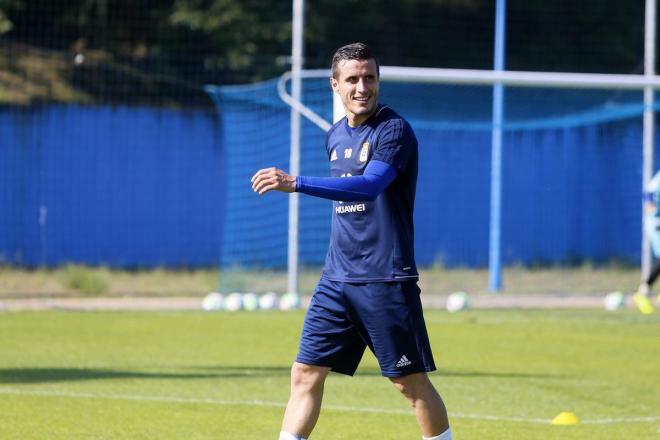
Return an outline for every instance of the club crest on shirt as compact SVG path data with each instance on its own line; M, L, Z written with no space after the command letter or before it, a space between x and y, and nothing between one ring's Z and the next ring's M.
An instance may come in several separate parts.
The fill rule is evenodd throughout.
M336 161L338 158L336 150L333 150L331 154L330 162L331 161Z
M365 162L367 159L368 158L369 142L364 142L360 151L359 159L361 162Z

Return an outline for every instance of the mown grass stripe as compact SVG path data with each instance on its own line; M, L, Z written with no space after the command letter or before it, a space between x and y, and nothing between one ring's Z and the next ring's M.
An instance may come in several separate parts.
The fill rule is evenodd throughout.
M284 408L285 404L281 402L258 400L238 400L207 398L194 398L175 396L157 396L99 393L81 392L57 390L25 390L13 388L0 387L0 393L7 394L33 396L102 399L187 403L223 405L246 405ZM494 415L459 413L450 412L449 417L482 420L545 424L550 424L550 419L501 416ZM322 409L334 411L391 414L410 415L411 411L407 410L367 407L357 407L338 405L324 405ZM660 416L642 416L640 417L627 417L592 419L585 419L580 422L586 424L610 424L633 423L644 423L660 421Z

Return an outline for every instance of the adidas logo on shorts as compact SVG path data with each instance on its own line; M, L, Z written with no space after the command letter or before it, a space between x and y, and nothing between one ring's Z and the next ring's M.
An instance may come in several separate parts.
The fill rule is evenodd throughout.
M412 364L412 362L405 356L407 355L403 355L397 363L396 366L397 368L401 368Z

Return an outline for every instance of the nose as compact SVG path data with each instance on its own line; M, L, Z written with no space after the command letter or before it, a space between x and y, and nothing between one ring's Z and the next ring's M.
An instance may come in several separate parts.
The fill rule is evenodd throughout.
M356 86L357 91L359 92L363 92L368 90L365 82L364 79L360 78L357 83Z

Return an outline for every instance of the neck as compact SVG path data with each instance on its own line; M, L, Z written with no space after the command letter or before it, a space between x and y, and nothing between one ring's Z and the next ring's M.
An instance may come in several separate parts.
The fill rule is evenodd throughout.
M356 127L362 124L367 120L375 113L378 108L378 106L375 107L373 111L368 114L363 114L357 115L349 113L347 113L347 119L348 125L352 127Z

